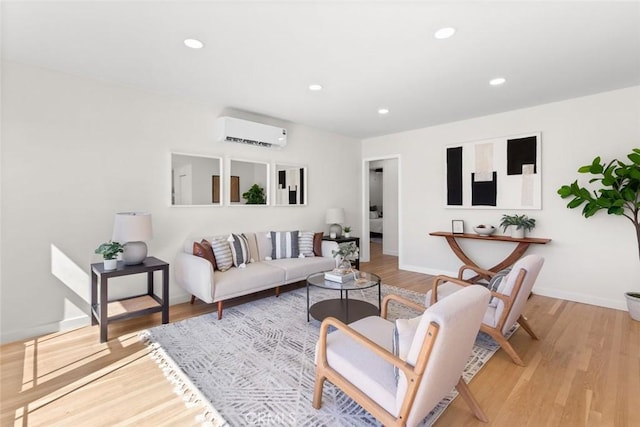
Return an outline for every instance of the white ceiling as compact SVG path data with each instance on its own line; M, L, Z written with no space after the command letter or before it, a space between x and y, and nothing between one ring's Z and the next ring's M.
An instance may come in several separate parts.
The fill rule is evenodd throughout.
M358 138L364 138L490 114L640 84L640 2L556 2L550 1L518 2L280 1L193 2L189 1L37 1L2 1L2 58L177 96L219 107L228 107L299 123ZM443 26L454 26L458 32L449 40L436 40L432 33ZM198 38L206 44L202 50L184 48L184 38ZM498 76L507 77L507 84L491 88L487 81ZM309 92L306 87L313 82L325 86L322 92ZM392 112L379 117L377 109L385 106Z

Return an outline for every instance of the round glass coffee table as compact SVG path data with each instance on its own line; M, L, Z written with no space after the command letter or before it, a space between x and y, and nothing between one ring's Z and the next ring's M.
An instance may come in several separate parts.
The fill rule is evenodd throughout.
M356 276L361 280L352 279L342 283L325 280L324 272L311 274L307 278L307 320L310 321L310 316L317 320L321 321L327 317L334 317L345 323L350 323L365 317L380 314L381 300L381 278L375 274L359 271ZM340 298L323 300L316 303L310 306L309 290L311 286L338 291L340 291ZM368 302L356 299L349 299L349 291L378 287L378 307Z

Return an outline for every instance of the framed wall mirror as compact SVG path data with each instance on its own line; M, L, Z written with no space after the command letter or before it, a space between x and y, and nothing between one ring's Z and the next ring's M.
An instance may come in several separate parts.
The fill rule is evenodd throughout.
M171 206L218 206L222 205L222 190L223 186L222 163L221 158L207 156L178 153L171 153Z
M268 163L247 160L231 159L229 169L230 178L228 182L229 201L230 205L269 205L269 167Z
M307 204L307 168L303 166L287 164L275 164L275 176L274 180L275 184L275 205L282 206L303 206Z

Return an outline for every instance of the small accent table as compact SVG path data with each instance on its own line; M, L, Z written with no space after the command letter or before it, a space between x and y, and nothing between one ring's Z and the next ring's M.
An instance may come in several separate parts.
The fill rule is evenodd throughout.
M307 277L307 320L310 321L310 316L317 320L321 321L327 317L334 317L345 323L349 323L365 317L379 315L381 306L381 278L375 274L360 271L357 276L368 281L359 285L355 280L350 280L344 283L335 282L324 279L324 272L314 273ZM310 286L340 291L340 299L334 299L324 300L310 306L309 290ZM348 295L349 291L372 288L377 286L378 290L378 307L368 302L360 300L349 299Z
M125 319L157 312L162 312L162 323L166 324L169 320L169 264L154 257L147 257L141 264L133 265L124 265L123 261L119 261L115 270L104 270L103 262L91 264L91 303L92 325L100 324L100 342L108 341L107 332L108 322ZM124 276L140 273L147 273L147 293L112 301L108 301L108 278ZM162 299L154 294L154 271L162 271ZM100 289L98 294L98 283Z
M360 238L358 237L342 237L332 238L329 236L324 235L326 236L323 236L322 240L329 241L333 241L337 243L355 242L356 246L360 249ZM355 260L354 265L355 269L359 270L360 266L360 261L359 257Z
M428 235L444 237L452 250L459 259L465 264L480 268L478 265L469 258L458 244L456 239L470 239L490 241L512 242L517 244L514 250L503 260L487 270L497 272L514 264L518 259L522 257L531 244L545 244L551 241L551 239L545 238L514 238L507 236L500 235L496 236L488 236L466 233L462 234L447 232L432 232Z

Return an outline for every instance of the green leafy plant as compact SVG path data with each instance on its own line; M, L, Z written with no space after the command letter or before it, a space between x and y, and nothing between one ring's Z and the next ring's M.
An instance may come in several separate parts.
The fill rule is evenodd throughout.
M94 252L98 254L102 255L104 260L109 260L116 259L118 254L123 252L123 245L118 242L113 241L109 241L101 244L98 248L96 248Z
M501 219L500 226L503 227L503 232L506 232L506 229L510 226L514 226L518 229L524 229L530 231L535 228L535 224L536 220L525 215L510 215L504 214Z
M247 200L247 204L266 204L266 197L264 188L259 186L258 184L253 184L246 192L242 194L242 197Z
M352 261L358 260L359 249L355 242L344 242L338 244L338 250L332 250L333 258L339 255L346 259Z
M598 155L590 164L578 168L578 173L590 174L589 184L596 184L600 188L589 189L578 184L577 180L569 185L563 185L557 191L562 199L573 197L566 206L571 210L584 204L582 214L585 218L589 218L601 210L605 210L608 214L624 217L631 221L635 229L637 239L639 258L640 256L640 220L639 216L640 204L640 148L633 148L631 153L626 156L631 163L626 163L617 159L605 164Z
M351 231L351 227L349 226L344 226L343 230L344 230L345 233L350 233Z

